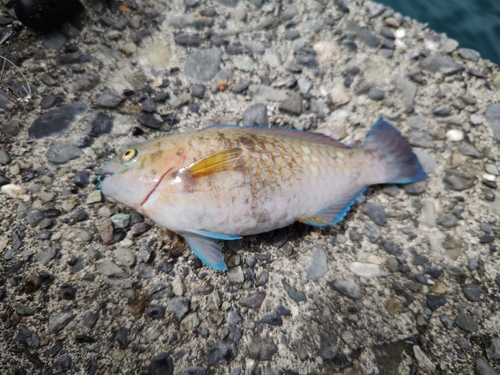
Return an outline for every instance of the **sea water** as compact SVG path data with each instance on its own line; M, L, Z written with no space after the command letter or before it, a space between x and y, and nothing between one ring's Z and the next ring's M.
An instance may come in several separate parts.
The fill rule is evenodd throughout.
M500 0L377 0L381 3L406 16L413 18L423 23L428 23L431 28L437 32L446 34L459 42L461 48L470 48L479 52L482 58L486 58L500 65Z

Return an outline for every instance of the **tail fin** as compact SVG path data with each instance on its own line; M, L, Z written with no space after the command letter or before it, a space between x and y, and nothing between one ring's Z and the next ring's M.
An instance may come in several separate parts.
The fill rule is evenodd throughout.
M383 119L379 119L375 124L369 133L365 142L365 149L370 150L374 150L386 164L386 169L388 172L388 181L385 183L403 184L412 183L426 179L427 175L417 157L413 152L410 145L397 129Z

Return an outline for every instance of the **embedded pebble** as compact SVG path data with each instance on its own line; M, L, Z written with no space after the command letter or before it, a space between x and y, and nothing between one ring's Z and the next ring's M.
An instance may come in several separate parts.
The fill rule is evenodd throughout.
M362 296L362 290L358 284L351 280L337 280L330 284L333 288L341 294L354 300L359 300Z
M447 137L449 141L458 142L463 140L464 136L464 135L463 131L456 129L451 129L446 133L446 137Z
M377 264L363 263L357 262L353 262L349 264L349 270L358 276L363 277L369 279L377 277L385 276L388 274L379 268L381 267Z
M309 266L306 270L306 278L313 280L318 280L325 275L328 271L328 259L326 254L324 250L320 248L316 248L312 255L311 262Z

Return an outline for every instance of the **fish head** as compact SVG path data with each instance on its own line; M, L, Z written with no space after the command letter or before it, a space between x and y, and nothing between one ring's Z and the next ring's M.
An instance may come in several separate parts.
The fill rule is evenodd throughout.
M140 212L142 206L156 187L166 175L180 168L181 159L178 150L172 147L170 148L161 141L153 141L141 144L128 149L113 158L102 167L97 179L98 181L98 187L104 195L108 196Z

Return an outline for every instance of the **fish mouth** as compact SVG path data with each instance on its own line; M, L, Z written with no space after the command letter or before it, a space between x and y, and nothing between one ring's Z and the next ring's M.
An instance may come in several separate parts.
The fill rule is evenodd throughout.
M172 166L171 168L164 173L157 182L153 189L150 192L145 198L141 204L140 203L141 208L148 200L153 194L161 183L165 177L173 168Z
M113 174L109 172L105 172L105 173L98 174L93 181L94 184L98 186L97 187L100 191L102 187L102 185L103 181L104 183L105 178L112 175Z

